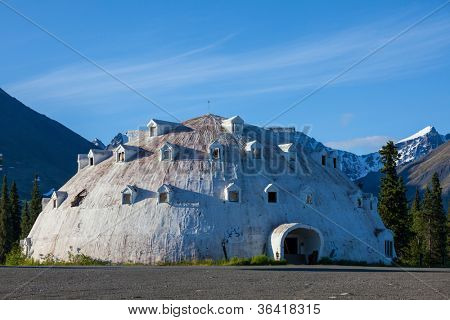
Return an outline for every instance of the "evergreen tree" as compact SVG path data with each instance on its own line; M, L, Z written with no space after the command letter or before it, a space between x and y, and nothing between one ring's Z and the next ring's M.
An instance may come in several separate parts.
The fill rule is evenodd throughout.
M410 211L410 215L412 219L411 236L411 240L410 251L411 249L410 259L413 264L422 266L425 253L425 222L423 214L421 200L418 188L416 191L415 198L411 206Z
M10 243L9 238L8 222L10 214L10 208L8 190L7 183L7 179L4 175L1 191L0 198L0 262L3 262L6 254L9 250Z
M447 253L446 260L446 266L448 266L450 261L450 203L448 203L447 218L447 244L446 249Z
M387 228L391 229L394 233L396 252L400 258L405 258L407 254L410 236L410 226L411 220L408 213L406 194L406 190L402 179L398 177L396 170L396 162L399 158L398 152L392 140L380 149L381 160L384 166L381 170L382 174L378 207L380 215Z
M34 224L39 214L41 213L42 209L42 196L39 189L38 177L36 176L34 180L32 192L32 195L29 208L30 214L30 219L29 224L31 225L30 229L31 231L31 228Z
M445 265L448 266L450 261L450 203L447 203L447 254L446 258Z
M11 215L10 218L11 218L9 223L11 231L11 238L13 243L17 242L19 240L20 236L21 212L20 201L18 193L17 186L15 182L13 182L10 192Z
M434 173L432 178L431 187L431 197L428 210L430 225L430 265L444 265L445 263L447 252L446 253L447 230L446 225L447 221L442 202L442 188L441 188L438 174Z
M30 212L28 202L25 202L25 204L22 211L21 220L21 233L20 238L22 239L26 238L31 230L31 226L30 223L31 219L30 216Z

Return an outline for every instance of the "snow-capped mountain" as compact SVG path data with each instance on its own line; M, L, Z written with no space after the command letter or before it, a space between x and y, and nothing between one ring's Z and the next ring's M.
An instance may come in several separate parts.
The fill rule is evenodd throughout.
M396 143L400 156L399 165L403 165L413 161L427 155L430 151L435 149L439 146L446 142L446 137L438 133L434 127L428 126L415 134L407 138L401 140Z
M122 144L123 144L127 143L129 139L128 138L125 134L119 133L111 140L111 141L109 145L106 148L109 150L115 149L117 147Z
M439 134L433 126L427 126L427 127L410 136L397 142L396 146L398 150L400 158L398 163L400 167L425 156L448 140L449 133L446 136ZM352 180L356 180L366 176L369 172L375 172L380 170L382 166L380 159L380 154L377 152L359 156L349 152L337 150L341 163L343 172Z

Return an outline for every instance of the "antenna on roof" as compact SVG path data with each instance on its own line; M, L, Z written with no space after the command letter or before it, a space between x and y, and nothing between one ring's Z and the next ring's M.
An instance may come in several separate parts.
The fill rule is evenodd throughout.
M210 106L210 102L212 101L209 100L207 101L208 105L208 114L211 114Z

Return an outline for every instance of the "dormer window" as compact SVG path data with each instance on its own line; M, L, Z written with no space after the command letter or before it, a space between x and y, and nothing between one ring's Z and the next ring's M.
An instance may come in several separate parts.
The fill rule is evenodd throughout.
M171 158L171 151L169 150L166 150L162 151L161 161L162 160L170 160Z
M178 127L181 126L179 125L181 124L172 122L154 119L152 119L147 125L149 132L150 137L153 137L163 135L172 132Z
M53 192L51 199L53 209L56 209L60 207L60 206L64 201L67 197L67 192L57 191Z
M262 157L262 147L260 143L255 140L247 143L246 144L244 149L247 154L248 154L250 158L257 159L261 159Z
M231 202L239 202L239 192L235 191L229 191L228 200Z
M161 192L159 195L159 203L168 203L169 196L167 192Z
M139 148L135 146L125 145L119 145L114 151L116 155L116 162L127 162L131 160L138 154Z
M167 142L161 147L160 152L160 160L163 161L170 161L174 160L178 152L178 147L175 145Z
M306 204L311 205L313 204L313 198L311 194L308 194L306 198Z
M271 184L268 184L264 190L264 191L266 194L268 203L277 203L278 201L278 189L275 185Z
M225 189L225 199L230 202L240 202L240 188L234 183L230 183Z
M172 192L172 188L170 185L164 184L158 190L158 203L160 204L165 203L170 204L172 196L173 190Z
M156 126L151 126L149 130L150 132L150 137L152 137L156 136Z
M138 194L138 190L136 186L132 185L127 185L125 189L121 191L122 197L122 205L131 205L135 203Z
M285 158L289 160L295 160L296 156L296 149L294 144L292 143L288 143L286 144L282 144L278 145L279 148L282 152Z
M92 166L98 165L100 163L111 157L113 154L114 153L110 150L91 149L88 154L89 161L89 165Z
M132 204L131 199L131 194L123 194L122 199L122 204L126 204L130 205Z
M222 123L222 127L227 131L230 133L235 134L242 134L244 125L244 123L243 119L238 116L234 116L234 117L227 119L223 120Z
M218 141L214 141L209 147L210 155L210 159L213 160L219 160L223 158L223 147Z
M220 149L218 148L214 148L213 151L212 155L213 159L217 160L220 159Z

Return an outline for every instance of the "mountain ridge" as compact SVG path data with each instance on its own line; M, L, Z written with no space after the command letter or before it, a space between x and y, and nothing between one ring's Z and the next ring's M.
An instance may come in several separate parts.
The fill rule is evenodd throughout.
M93 145L83 137L56 121L30 108L0 88L0 126L6 134L0 135L0 152L3 156L3 169L2 174L6 174L10 182L16 180L21 197L29 197L32 185L33 178L36 174L40 177L41 191L45 192L53 188L57 189L75 173L77 168L77 153L86 153Z

